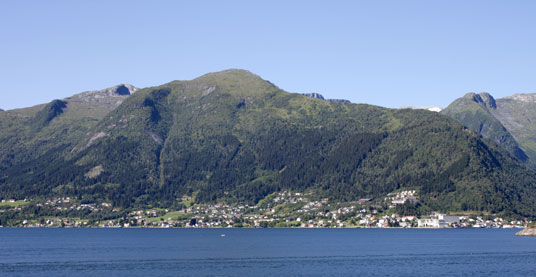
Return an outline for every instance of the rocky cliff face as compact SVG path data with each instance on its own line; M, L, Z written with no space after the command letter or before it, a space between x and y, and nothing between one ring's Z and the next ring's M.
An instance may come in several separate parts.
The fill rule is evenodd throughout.
M63 100L67 103L69 116L82 117L88 117L100 119L106 114L116 108L126 99L140 89L128 84L121 84L106 89L83 92L65 99Z
M110 105L116 107L121 104L124 99L132 94L139 89L131 85L125 84L121 84L116 86L102 90L90 91L85 92L75 95L71 97L67 98L68 102L73 103L77 102L98 105Z
M321 94L317 93L303 93L302 95L312 98L324 100L326 99Z
M487 107L492 109L496 109L496 102L494 98L488 93L487 92L483 92L479 94L479 96L482 101L485 105Z
M495 99L488 93L486 92L482 92L478 94L474 93L469 93L465 95L462 99L469 100L482 106L486 108L496 109L496 103Z

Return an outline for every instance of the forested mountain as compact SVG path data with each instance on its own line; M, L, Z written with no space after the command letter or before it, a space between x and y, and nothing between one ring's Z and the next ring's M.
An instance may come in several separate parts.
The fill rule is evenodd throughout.
M502 146L513 154L519 159L524 162L528 162L528 158L524 151L519 146L517 142L507 129L503 125L500 120L495 117L493 113L497 108L495 99L487 93L482 93L478 94L470 93L456 100L441 112L450 116L476 132Z
M4 173L2 178L6 178L6 173L25 164L31 165L44 158L54 156L54 161L64 160L65 156L65 150L67 146L76 144L109 112L118 107L129 95L138 89L129 85L119 85L105 90L84 92L62 100L55 100L49 103L28 108L7 111L0 113L0 163L0 172ZM24 178L31 176L21 172L16 174ZM44 167L37 166L45 171Z
M476 93L470 93L456 100L445 109L443 113L452 117L471 129L477 132L499 144L509 151L531 168L536 169L536 126L533 122L536 118L536 95L532 94L519 94L495 100L490 94L486 93L474 94Z
M326 101L284 91L248 71L240 70L227 70L205 75L190 81L175 81L156 87L142 89L134 93L111 93L114 101L104 105L100 102L82 101L84 107L74 108L76 96L27 109L2 112L0 118L2 133L0 137L0 194L5 197L21 198L66 195L87 201L106 200L119 207L170 206L186 195L198 202L255 203L272 192L283 190L308 191L332 201L351 201L363 198L381 197L387 193L403 188L419 190L421 203L435 210L454 211L482 211L532 217L536 215L536 174L507 151L445 115L424 110L388 109L369 105Z

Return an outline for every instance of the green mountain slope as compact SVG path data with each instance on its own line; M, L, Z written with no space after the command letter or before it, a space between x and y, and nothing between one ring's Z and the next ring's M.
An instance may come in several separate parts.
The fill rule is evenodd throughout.
M536 96L532 94L520 94L495 100L492 96L486 93L477 94L471 93L463 97L456 100L441 112L452 117L471 129L490 139L499 144L509 151L531 168L536 168L536 126L533 122L536 117Z
M514 138L503 125L500 120L494 116L494 112L497 108L495 99L487 93L482 93L478 94L470 93L456 100L441 112L457 120L469 128L480 134L484 137L492 140L506 149L519 159L524 162L532 164L528 157L518 144Z
M109 201L120 207L134 207L148 205L168 207L186 195L198 202L224 202L255 203L270 193L281 190L309 191L318 197L326 197L338 201L350 201L368 197L380 197L394 190L404 188L420 190L422 204L434 210L455 211L482 211L532 217L536 215L536 208L532 204L536 199L536 175L509 153L493 142L481 139L479 135L446 116L423 110L396 110L367 105L325 101L283 91L271 83L244 70L228 70L205 75L190 81L176 81L157 87L140 90L126 99L92 126L70 122L70 129L83 128L71 141L60 137L54 148L44 145L40 153L4 167L0 182L0 194L12 197L34 197L46 195L69 195L89 202L97 200ZM39 108L41 112L56 116L46 128L67 115L59 102ZM22 122L25 127L40 122L35 118L29 117ZM19 119L3 120L8 125Z
M138 89L128 85L120 85L104 90L84 92L62 100L55 100L49 103L28 108L6 111L0 113L0 162L0 172L24 163L35 164L36 159L43 159L47 152L63 158L64 150L72 151L68 147L75 144L109 112L116 108L132 93Z
M499 119L506 128L516 139L527 154L532 160L536 160L536 94L516 94L512 96L503 98L497 100L497 109L493 113L496 118Z

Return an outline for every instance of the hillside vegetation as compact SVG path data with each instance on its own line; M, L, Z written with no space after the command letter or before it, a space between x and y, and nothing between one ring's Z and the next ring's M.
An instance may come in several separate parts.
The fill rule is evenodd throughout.
M123 208L149 206L170 207L186 196L199 203L221 202L254 204L273 192L284 190L309 191L318 197L340 202L379 197L403 187L420 191L420 204L434 210L449 211L473 211L532 217L536 215L535 173L527 168L516 156L445 115L422 110L395 110L368 105L325 101L283 91L269 82L245 70L228 70L202 76L190 81L176 81L156 87L139 90L100 117L69 115L69 99L57 101L25 111L9 111L0 113L0 126L3 131L0 138L0 195L19 199L62 195L74 197L87 202L106 201ZM491 123L489 129L499 128Z
M536 126L533 122L536 117L536 96L533 94L519 94L495 100L490 94L486 93L474 94L476 93L470 93L456 100L441 112L448 115L484 137L492 140L503 147L532 169L536 169Z

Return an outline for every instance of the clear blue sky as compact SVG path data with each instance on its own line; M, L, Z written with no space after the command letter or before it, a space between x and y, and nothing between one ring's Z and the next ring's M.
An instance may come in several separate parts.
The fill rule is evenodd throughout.
M139 87L154 86L174 80L192 79L205 73L231 68L247 69L291 92L318 92L329 98L343 98L358 103L366 103L389 107L432 105L444 106L469 91L488 91L497 98L517 93L536 93L536 1L271 1L149 1L8 1L0 1L0 108L9 109L34 105L88 90L102 89L120 83L129 83Z

